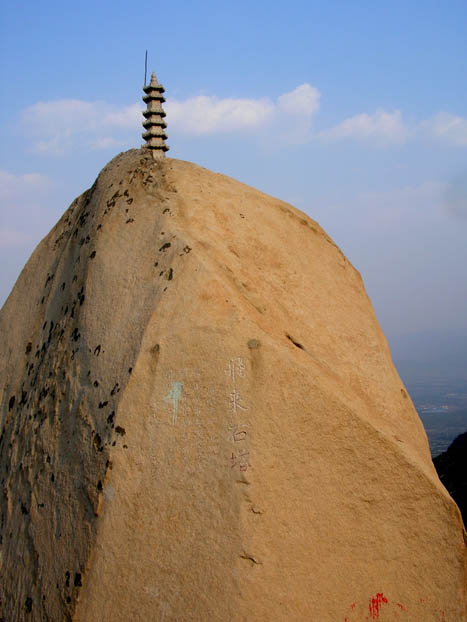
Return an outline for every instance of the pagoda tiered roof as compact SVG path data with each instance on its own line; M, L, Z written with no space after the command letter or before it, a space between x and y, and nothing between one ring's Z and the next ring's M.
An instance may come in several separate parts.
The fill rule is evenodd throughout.
M154 159L159 159L165 157L165 152L170 149L165 143L167 136L165 132L166 125L164 118L166 115L162 107L162 103L166 101L162 94L166 91L158 82L155 74L153 71L151 78L150 84L142 86L145 94L142 99L146 103L147 107L143 114L145 118L143 122L143 127L147 130L141 135L146 142L145 148L151 149Z

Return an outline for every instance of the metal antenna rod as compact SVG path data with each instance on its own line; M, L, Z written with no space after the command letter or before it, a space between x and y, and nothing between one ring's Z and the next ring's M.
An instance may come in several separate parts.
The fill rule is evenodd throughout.
M147 72L147 55L148 53L146 49L145 58L145 67L144 82L144 86L146 86Z

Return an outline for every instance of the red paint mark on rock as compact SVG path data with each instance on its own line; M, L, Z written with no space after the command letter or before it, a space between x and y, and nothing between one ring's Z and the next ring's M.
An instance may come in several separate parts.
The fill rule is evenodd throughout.
M356 603L355 602L351 604L351 609L355 609L356 605Z
M383 593L377 593L375 597L370 599L369 604L369 608L370 618L374 620L379 619L379 615L381 606L388 603L387 599Z
M400 603L396 603L399 608L403 611L406 611L406 607Z

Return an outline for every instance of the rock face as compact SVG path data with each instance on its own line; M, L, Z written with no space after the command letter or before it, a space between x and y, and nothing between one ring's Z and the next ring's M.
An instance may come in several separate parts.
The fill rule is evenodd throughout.
M357 271L316 223L292 207L233 180L179 160L153 161L145 149L119 155L104 168L93 187L77 199L31 256L1 313L1 533L2 571L0 589L2 620L149 621L326 621L400 620L427 622L465 620L465 546L460 512L441 484L432 465L425 433L398 375Z

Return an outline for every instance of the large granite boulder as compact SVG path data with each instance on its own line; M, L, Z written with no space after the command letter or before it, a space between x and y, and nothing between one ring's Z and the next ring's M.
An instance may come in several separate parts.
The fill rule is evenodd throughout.
M144 149L117 155L102 171L93 187L76 200L30 258L0 314L1 442L1 616L4 621L26 620L228 622L401 620L427 622L465 620L466 550L460 512L438 479L432 463L424 430L396 371L359 274L318 224L293 207L233 180L190 163L169 159L156 163Z

